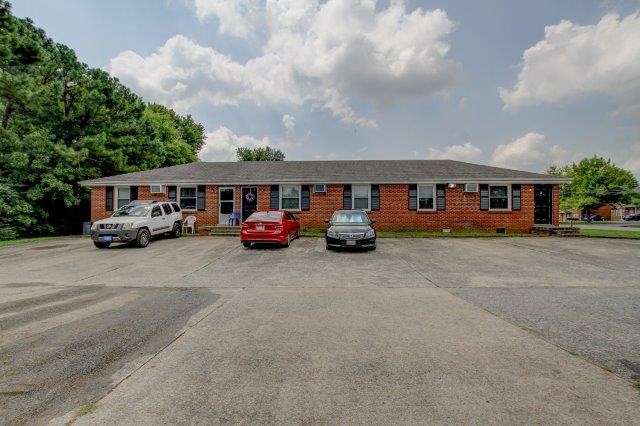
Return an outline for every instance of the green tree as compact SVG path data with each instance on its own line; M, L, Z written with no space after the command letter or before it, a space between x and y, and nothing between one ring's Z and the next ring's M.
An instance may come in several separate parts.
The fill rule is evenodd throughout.
M50 39L28 19L19 19L13 16L9 2L0 0L0 202L5 210L0 210L0 238L33 234L77 232L86 215L89 198L88 191L77 184L80 180L197 161L197 154L204 142L204 129L189 116L182 116L162 105L148 104L104 71L90 68L78 60L73 50Z
M283 161L285 158L285 154L280 150L272 148L267 146L268 147L256 147L258 148L240 147L236 149L236 154L238 161Z
M608 159L595 156L590 158L586 158L577 163L573 163L562 167L553 166L546 170L548 174L570 177L571 182L563 185L561 189L560 206L562 210L576 209L580 210L603 205L630 202L637 194L638 181L631 172L615 165Z

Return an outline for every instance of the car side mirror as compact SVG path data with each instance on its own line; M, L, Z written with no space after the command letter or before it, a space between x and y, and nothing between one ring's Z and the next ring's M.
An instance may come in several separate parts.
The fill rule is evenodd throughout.
M377 220L372 220L370 221L371 225L378 223L377 222Z
M324 220L325 223L330 225L331 223L331 221L329 220Z

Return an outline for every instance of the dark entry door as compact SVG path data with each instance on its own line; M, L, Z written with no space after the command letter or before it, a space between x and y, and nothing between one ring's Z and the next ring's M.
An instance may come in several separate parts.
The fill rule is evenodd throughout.
M550 185L534 185L534 224L552 224L552 193Z
M251 214L257 210L257 196L258 194L257 187L242 187L242 221L244 222Z

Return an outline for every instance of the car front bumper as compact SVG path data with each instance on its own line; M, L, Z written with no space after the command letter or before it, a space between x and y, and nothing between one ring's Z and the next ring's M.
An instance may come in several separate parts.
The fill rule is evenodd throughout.
M126 230L110 230L106 229L102 230L92 230L90 234L93 241L96 242L130 242L136 239L138 228Z
M366 248L375 247L376 243L376 237L369 238L355 239L342 239L336 238L326 237L326 245L331 247L342 248Z

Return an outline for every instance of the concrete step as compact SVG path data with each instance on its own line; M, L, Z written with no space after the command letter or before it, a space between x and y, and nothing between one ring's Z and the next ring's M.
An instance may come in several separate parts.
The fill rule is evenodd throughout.
M561 237L578 237L580 236L580 232L579 228L573 228L571 229L559 229L554 231L554 235Z
M230 226L220 225L218 226L208 226L203 228L212 236L240 236L240 226Z

